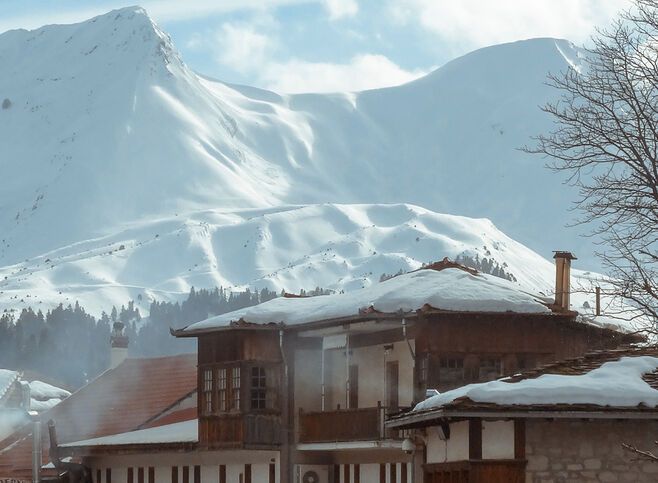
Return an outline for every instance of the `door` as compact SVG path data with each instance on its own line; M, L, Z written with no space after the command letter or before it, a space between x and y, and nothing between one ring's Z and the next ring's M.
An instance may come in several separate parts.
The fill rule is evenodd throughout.
M350 365L349 370L349 408L358 408L358 365Z
M398 361L390 361L386 363L386 405L389 413L397 412L399 405L399 365Z

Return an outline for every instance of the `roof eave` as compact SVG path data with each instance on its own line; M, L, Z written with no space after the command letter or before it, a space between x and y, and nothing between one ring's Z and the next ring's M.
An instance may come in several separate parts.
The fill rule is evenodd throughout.
M420 315L452 315L457 316L480 315L501 315L508 314L520 317L550 317L556 319L563 319L567 321L575 320L577 312L525 312L503 311L454 311L430 307L407 312L393 312L389 313L379 312L370 312L343 317L323 319L291 325L287 325L282 322L271 322L263 324L245 325L231 324L224 326L188 330L187 328L177 329L170 328L171 335L181 338L188 337L195 337L211 333L235 330L300 330L304 330L328 327L377 320L392 320L402 318L416 318ZM614 329L606 329L614 332ZM592 327L603 328L592 325Z
M533 411L504 408L487 410L477 409L470 410L466 409L457 410L447 409L442 409L401 416L384 422L387 428L402 429L410 429L431 426L442 420L475 418L490 419L574 419L578 420L587 419L612 420L658 420L658 408L618 408L595 410L541 410Z
M80 457L112 454L114 455L152 453L157 452L187 452L195 450L198 445L198 441L190 441L186 442L150 443L136 443L128 444L106 445L74 446L59 446L59 455L63 457L72 456L70 457L80 456Z

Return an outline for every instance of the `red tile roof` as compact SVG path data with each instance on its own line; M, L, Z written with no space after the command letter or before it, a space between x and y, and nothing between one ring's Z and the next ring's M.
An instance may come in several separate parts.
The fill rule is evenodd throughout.
M154 420L149 422L141 427L140 429L152 428L175 423L196 419L198 416L196 407L190 407L192 408L181 409L164 415Z
M195 391L197 384L197 354L185 354L176 356L139 359L128 359L114 369L107 371L52 409L41 415L44 453L44 462L49 462L48 451L49 443L47 421L51 419L55 421L59 443L71 442L135 430L158 416ZM0 466L5 477L22 474L30 468L31 446L30 430L26 429L0 443ZM6 467L12 467L12 472L7 472Z

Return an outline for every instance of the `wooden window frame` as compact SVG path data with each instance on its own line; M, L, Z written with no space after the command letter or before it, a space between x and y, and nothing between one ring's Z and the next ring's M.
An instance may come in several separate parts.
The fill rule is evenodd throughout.
M215 394L215 382L216 378L215 373L215 369L211 367L206 367L201 370L202 388L202 399L201 410L202 414L207 415L212 414L215 410L215 403L216 399Z
M280 413L281 367L280 362L263 362L243 361L229 363L200 365L198 374L199 384L202 389L199 398L202 416L209 416L234 413ZM256 370L260 371L257 378L258 386L254 387L254 375ZM258 403L254 403L256 395ZM211 374L211 380L207 377Z

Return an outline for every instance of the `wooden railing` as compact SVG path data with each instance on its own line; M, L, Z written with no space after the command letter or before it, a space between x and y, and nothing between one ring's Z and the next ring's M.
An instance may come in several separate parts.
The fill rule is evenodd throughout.
M386 430L384 424L386 413L386 408L381 406L377 407L348 409L340 409L329 411L306 412L301 409L299 411L299 443L324 442L339 442L373 440L378 440L392 438L397 438L398 432Z
M281 444L281 420L279 414L243 414L237 413L203 417L199 421L199 443L205 447L232 447L255 446L275 446Z
M424 483L521 483L525 482L525 474L526 460L470 460L445 463L429 464L424 465Z

